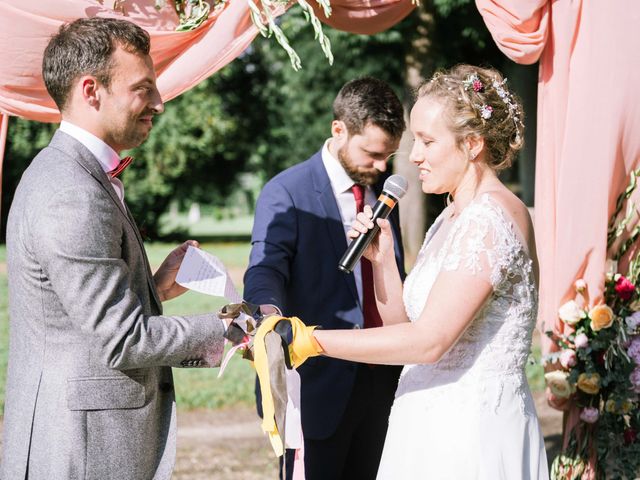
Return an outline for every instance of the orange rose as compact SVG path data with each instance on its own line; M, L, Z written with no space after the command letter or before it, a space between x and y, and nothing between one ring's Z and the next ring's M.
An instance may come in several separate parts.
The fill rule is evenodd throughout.
M603 304L593 307L589 312L589 316L591 320L591 327L593 331L598 331L602 329L610 327L613 324L614 314L612 310L609 306Z
M600 378L599 374L595 373L590 374L586 373L583 373L579 375L577 383L577 387L585 393L593 395L598 393L600 388Z

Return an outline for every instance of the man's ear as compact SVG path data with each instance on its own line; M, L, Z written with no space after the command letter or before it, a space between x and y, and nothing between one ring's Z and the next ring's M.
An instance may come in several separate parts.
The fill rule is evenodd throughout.
M346 138L348 135L348 131L346 125L343 121L339 120L333 120L331 125L331 129L332 137L339 139Z
M80 87L84 101L89 105L93 107L98 107L100 103L100 90L99 85L96 78L92 76L87 75L80 78Z

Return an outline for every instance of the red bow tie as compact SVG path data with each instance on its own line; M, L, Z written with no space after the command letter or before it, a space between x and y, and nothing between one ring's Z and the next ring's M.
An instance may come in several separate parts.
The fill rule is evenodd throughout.
M133 159L131 156L127 156L121 160L117 167L112 170L108 172L111 176L113 178L117 177L123 171L124 171L127 166L131 163Z

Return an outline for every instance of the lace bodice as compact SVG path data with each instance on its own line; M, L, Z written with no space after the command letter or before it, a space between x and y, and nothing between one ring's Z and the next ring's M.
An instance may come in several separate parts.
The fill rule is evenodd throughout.
M459 271L486 279L493 287L493 294L456 344L434 365L409 366L405 369L399 390L420 388L420 382L433 383L434 375L453 374L456 380L465 377L466 382L514 375L521 379L530 350L531 336L537 312L537 289L535 284L532 261L520 235L501 207L486 193L470 203L456 219L450 219L450 209L445 210L428 231L414 267L406 280L404 290L404 304L410 320L415 321L420 316L432 286L440 271ZM464 301L464 287L457 293L460 301Z
M415 265L404 285L404 304L411 322L419 319L435 282L442 272L457 272L448 276L460 284L456 291L442 293L443 298L433 298L438 302L465 302L465 283L480 277L492 286L492 293L456 344L435 364L405 365L390 415L386 441L378 472L378 480L388 480L424 478L444 480L473 479L509 480L514 479L549 480L543 437L536 416L535 407L524 373L537 307L534 265L517 226L499 204L485 193L476 198L455 218L451 218L451 207L444 211L429 230ZM448 318L439 318L437 322L446 322Z

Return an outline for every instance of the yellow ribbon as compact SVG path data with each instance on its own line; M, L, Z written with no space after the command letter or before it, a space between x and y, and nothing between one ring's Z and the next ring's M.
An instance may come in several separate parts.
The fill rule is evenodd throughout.
M273 397L270 386L270 379L266 349L264 339L266 334L274 329L276 324L281 321L289 321L291 325L293 338L289 348L289 353L292 365L295 369L303 364L308 358L319 355L323 351L313 336L313 331L317 326L307 326L297 317L287 318L273 315L264 319L257 330L254 339L254 367L257 373L262 395L262 407L263 413L262 430L267 434L276 456L282 456L284 452L284 447L275 422L275 410L273 402Z

